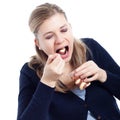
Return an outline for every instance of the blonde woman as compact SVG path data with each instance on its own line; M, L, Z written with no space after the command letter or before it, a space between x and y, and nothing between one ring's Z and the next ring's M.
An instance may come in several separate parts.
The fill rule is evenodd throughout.
M30 62L24 64L20 72L20 87L18 101L18 112L17 119L20 120L94 120L98 119L105 120L120 120L120 112L114 97L120 99L120 68L105 49L96 41L92 39L88 38L76 39L73 34L71 26L68 21L65 13L58 5L47 3L45 3L36 7L32 12L29 21L29 25L31 30L35 36L35 42L36 54L31 58Z

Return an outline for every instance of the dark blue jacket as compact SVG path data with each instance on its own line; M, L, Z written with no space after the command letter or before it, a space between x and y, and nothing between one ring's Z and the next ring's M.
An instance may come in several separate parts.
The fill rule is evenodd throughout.
M92 83L86 90L86 97L85 101L84 101L71 92L65 93L58 92L54 91L54 88L51 88L41 83L35 71L29 68L27 62L22 68L20 74L20 88L18 100L18 113L17 120L85 120L87 119L87 115L88 109L96 119L101 120L120 120L120 112L115 100L114 96L120 100L120 68L102 46L94 40L89 38L86 38L82 41L89 47L93 54L92 59L98 66L107 71L107 80L105 83L101 83L97 81L92 82Z

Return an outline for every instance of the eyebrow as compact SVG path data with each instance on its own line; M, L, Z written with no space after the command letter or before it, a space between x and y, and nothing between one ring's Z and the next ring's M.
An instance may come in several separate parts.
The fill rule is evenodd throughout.
M64 25L60 27L60 29L66 27L67 25L65 23Z

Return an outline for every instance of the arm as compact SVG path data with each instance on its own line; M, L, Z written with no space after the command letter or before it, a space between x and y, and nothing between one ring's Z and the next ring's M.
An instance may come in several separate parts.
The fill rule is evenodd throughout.
M107 77L106 81L103 83L101 84L108 90L116 97L120 100L120 68L114 60L110 55L99 43L92 39L88 39L90 40L85 40L85 42L91 50L93 54L93 59L97 65L101 68L106 71Z
M38 82L35 87L35 85L34 83L38 80L34 71L29 68L26 63L22 69L20 75L20 88L18 102L18 114L17 119L20 120L48 120L48 113L49 107L52 97L54 90L54 89L49 87L38 81Z

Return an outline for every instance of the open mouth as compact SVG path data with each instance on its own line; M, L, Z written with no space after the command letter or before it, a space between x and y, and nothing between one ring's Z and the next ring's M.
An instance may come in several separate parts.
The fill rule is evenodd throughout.
M59 55L64 55L68 52L69 48L68 46L63 47L65 48L61 48L57 50L56 49L56 53L61 54Z
M69 56L69 46L66 46L62 48L56 50L56 53L60 54L61 58L64 59L68 58Z

